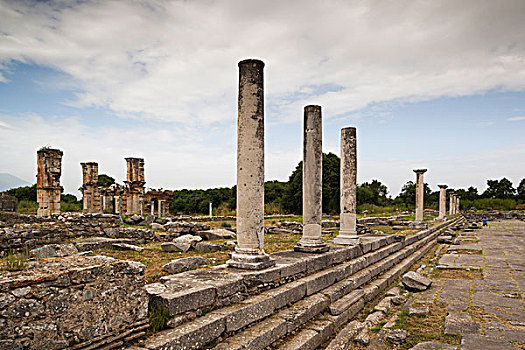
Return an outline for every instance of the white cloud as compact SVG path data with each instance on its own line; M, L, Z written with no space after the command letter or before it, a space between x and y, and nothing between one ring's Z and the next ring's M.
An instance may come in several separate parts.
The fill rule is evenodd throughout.
M507 118L507 121L518 121L525 120L525 116L515 116L517 117L513 117Z
M248 57L260 57L266 62L266 90L269 102L277 111L268 118L283 121L299 120L303 105L315 103L324 105L326 117L351 112L371 103L399 99L415 101L444 96L462 96L494 89L525 90L525 3L521 1L398 1L389 3L374 1L349 2L341 1L170 1L143 2L116 1L64 2L0 1L0 81L6 81L5 66L14 60L43 65L68 73L82 91L70 104L78 106L92 105L108 107L123 117L142 118L181 122L189 126L235 120L237 60ZM316 87L328 84L341 88L336 92L317 92Z

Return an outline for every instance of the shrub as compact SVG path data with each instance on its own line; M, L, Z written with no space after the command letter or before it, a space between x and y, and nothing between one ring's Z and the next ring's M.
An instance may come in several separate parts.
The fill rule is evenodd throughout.
M5 261L5 269L9 271L16 271L26 269L29 259L30 254L28 248L25 248L22 252L18 253L11 251L9 251Z
M149 318L150 328L154 334L155 333L166 328L167 323L170 317L170 312L168 308L161 304L154 304L150 309Z

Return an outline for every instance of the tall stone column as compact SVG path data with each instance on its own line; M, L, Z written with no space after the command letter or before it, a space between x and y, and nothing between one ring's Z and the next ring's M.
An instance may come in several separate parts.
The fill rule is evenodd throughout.
M259 60L250 59L239 62L238 127L237 170L237 245L235 249L227 263L231 267L256 270L272 266L276 263L264 251L264 96L263 73L264 63Z
M415 219L416 223L423 223L424 207L424 174L428 169L415 169L413 170L416 174L416 206Z
M212 203L213 202L209 202L209 216L211 217L213 216Z
M453 215L454 213L454 194L452 193L450 193L449 198L449 215Z
M456 196L456 200L455 205L456 203L456 207L455 211L457 215L459 213L461 212L460 203L460 198L461 198L460 196Z
M158 216L161 217L164 215L163 207L163 203L164 201L159 199L158 202Z
M97 182L98 182L98 163L94 162L89 162L85 163L81 163L83 178L82 193L83 191L83 213L96 213L102 211L103 205L102 208L99 204L100 202L99 198L99 194Z
M295 251L318 253L326 252L329 248L322 240L321 232L322 210L322 123L321 106L309 105L304 108L304 126L303 149L303 234L301 239L294 248Z
M357 170L356 130L355 126L341 129L341 154L340 177L340 205L341 209L340 216L340 230L338 236L334 239L334 243L345 245L354 245L360 243L360 239L357 235L356 226L356 214Z
M39 205L37 212L37 216L49 216L55 213L60 213L61 189L60 181L61 173L61 163L63 152L57 149L43 148L37 151L37 182L36 186L37 190L37 201Z
M446 190L448 186L446 185L437 185L440 189L439 198L439 212L438 219L441 220L445 219L446 213Z

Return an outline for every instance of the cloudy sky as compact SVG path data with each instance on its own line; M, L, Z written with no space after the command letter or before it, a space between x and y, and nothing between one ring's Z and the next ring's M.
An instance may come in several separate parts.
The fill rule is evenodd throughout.
M440 182L455 187L475 186L483 191L486 179L507 177L516 185L525 175L525 4L524 0L418 1L76 1L0 1L0 172L7 172L34 183L36 171L36 150L46 144L64 151L62 181L67 192L75 193L81 182L80 161L98 161L100 173L110 174L121 182L125 176L125 156L145 157L147 187L171 189L233 186L235 180L238 61L250 57L265 61L266 179L286 180L301 158L303 106L313 103L323 106L323 151L339 154L340 128L348 126L358 127L358 183L376 178L387 184L391 193L396 195L404 183L415 178L412 168L427 167L426 180L434 190Z

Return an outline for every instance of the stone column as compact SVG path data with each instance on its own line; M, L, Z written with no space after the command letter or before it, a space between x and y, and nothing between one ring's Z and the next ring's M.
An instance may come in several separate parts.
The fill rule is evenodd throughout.
M60 213L61 189L60 181L61 173L61 163L63 152L57 149L43 148L37 152L37 182L36 186L37 192L37 201L39 205L37 212L37 216L49 216L55 213Z
M103 207L100 206L98 186L97 184L98 180L98 163L94 162L89 162L85 163L81 163L83 179L82 191L83 193L83 213L94 213L102 211Z
M446 215L446 190L448 186L446 185L437 185L440 189L439 198L439 212L438 219L440 220L444 220Z
M238 127L237 168L237 245L235 249L227 263L230 267L257 270L272 266L276 263L264 251L264 97L263 74L264 63L259 60L250 59L239 62Z
M124 194L126 199L126 215L143 214L143 203L145 179L144 172L144 158L129 158L125 158L127 165L127 175L125 183L127 186L126 190Z
M155 206L154 203L153 199L150 203L150 214L153 215L154 215Z
M162 206L163 204L163 200L160 200L159 198L158 203L158 216L161 217L163 216Z
M454 194L452 193L450 193L449 198L449 215L453 215L454 213Z
M417 223L423 223L424 207L424 174L428 169L415 169L413 170L416 174L416 199L415 222Z
M304 126L303 149L303 234L301 239L294 248L295 251L318 253L326 252L329 248L322 240L321 231L322 209L322 118L320 106L311 105L304 108Z
M460 203L460 198L461 198L460 196L456 196L455 205L456 203L455 212L457 214L461 212Z
M356 226L356 196L357 186L356 182L357 174L357 161L356 138L356 127L341 128L341 154L340 177L340 205L341 209L340 216L340 230L338 236L334 239L334 243L345 245L354 245L359 244L360 239L357 235Z
M212 217L213 215L212 206L212 202L210 202L209 205L209 216Z

